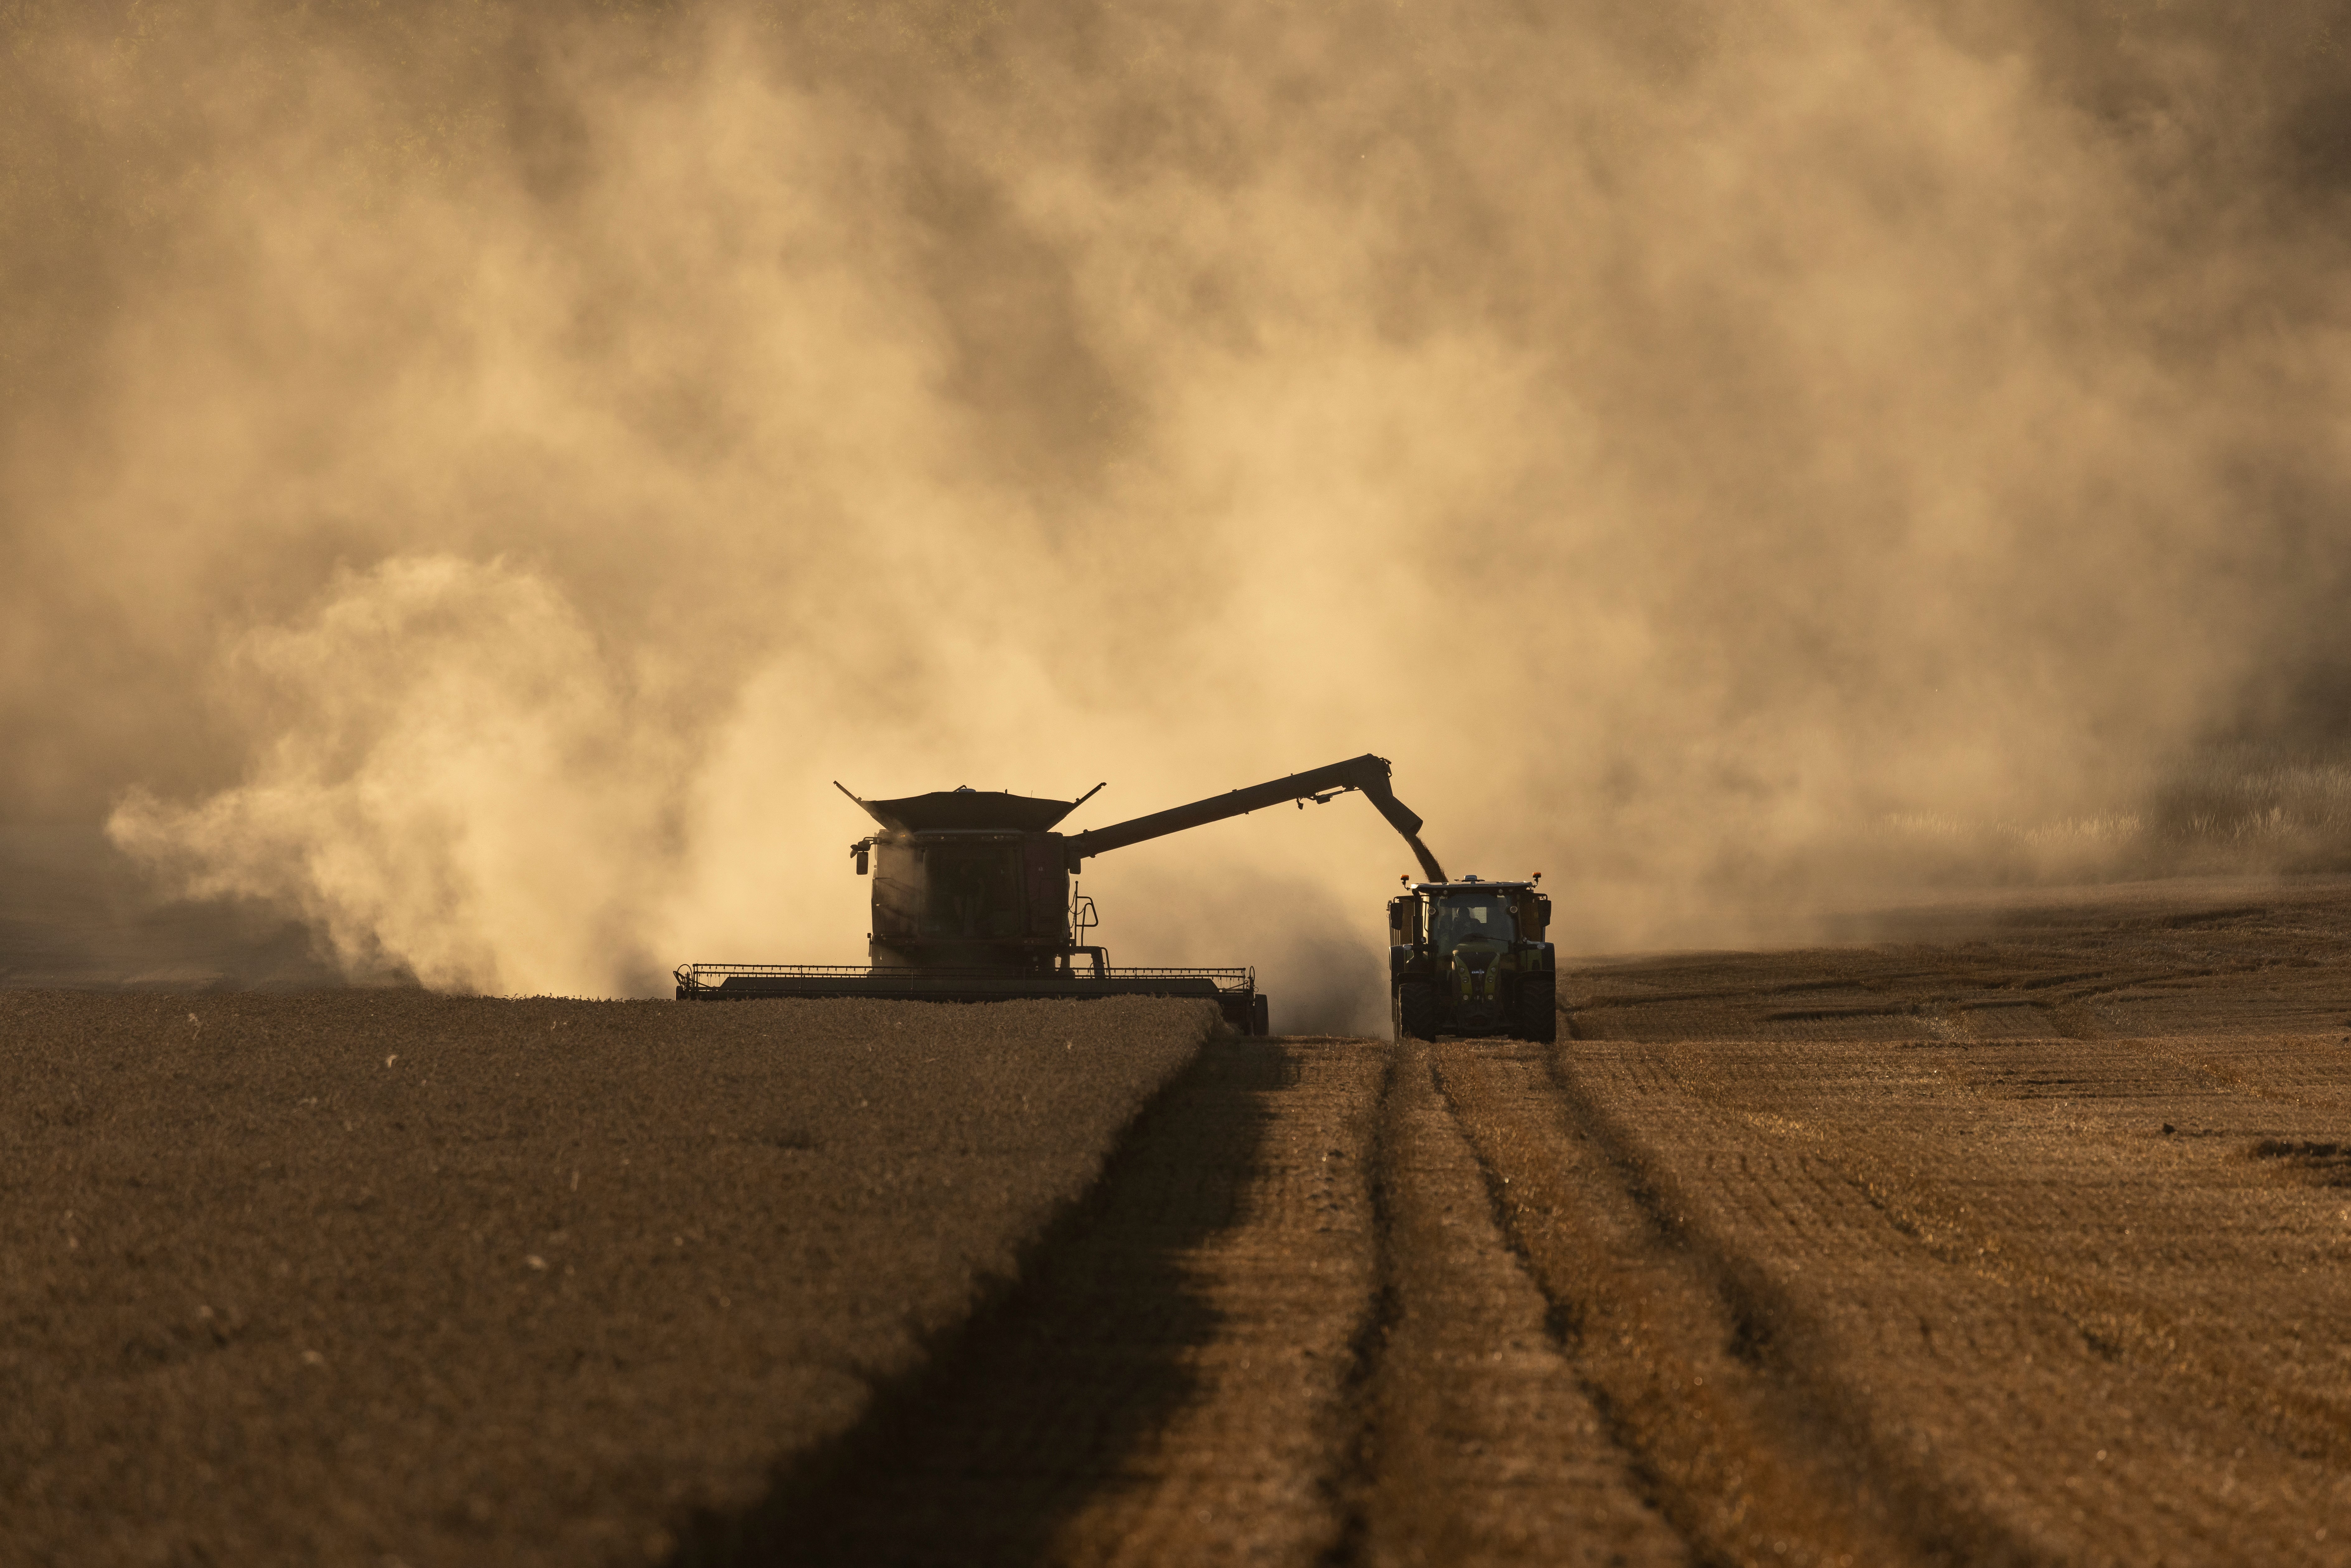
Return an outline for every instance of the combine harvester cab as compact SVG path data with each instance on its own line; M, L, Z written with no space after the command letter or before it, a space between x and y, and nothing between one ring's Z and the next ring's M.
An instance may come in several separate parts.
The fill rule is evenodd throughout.
M1549 897L1537 891L1540 874L1525 882L1490 882L1476 877L1407 884L1407 893L1389 902L1392 1005L1395 1039L1434 1040L1441 1036L1499 1036L1549 1044L1556 1040L1556 973L1552 945L1545 939L1551 914Z
M1253 968L1113 968L1104 948L1081 940L1092 923L1092 899L1074 894L1071 880L1089 856L1288 801L1323 803L1348 790L1361 790L1411 844L1432 877L1444 874L1416 836L1422 821L1394 799L1386 760L1369 755L1086 832L1064 835L1055 826L1102 786L1071 802L960 789L889 800L865 800L841 789L876 821L882 831L850 846L855 870L873 879L868 967L690 963L674 972L678 999L852 997L957 1002L1130 995L1195 998L1214 1002L1236 1032L1262 1035L1269 1030L1267 998L1257 990Z

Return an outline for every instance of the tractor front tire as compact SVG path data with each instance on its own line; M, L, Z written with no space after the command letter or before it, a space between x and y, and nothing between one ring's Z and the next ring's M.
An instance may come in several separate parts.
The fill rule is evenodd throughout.
M1408 1040L1435 1040L1438 1028L1438 1000L1433 987L1422 981L1405 981L1396 987L1394 995L1395 1038L1399 1042Z
M1553 975L1543 973L1525 976L1519 988L1513 1036L1522 1040L1546 1044L1555 1043L1557 1036L1556 985Z

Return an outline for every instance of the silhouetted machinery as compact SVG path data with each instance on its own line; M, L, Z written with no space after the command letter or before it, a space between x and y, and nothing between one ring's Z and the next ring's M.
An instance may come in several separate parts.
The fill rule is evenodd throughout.
M959 789L889 800L855 800L882 831L850 846L856 872L873 878L868 967L690 963L674 972L679 999L782 997L865 998L971 1002L1032 998L1080 998L1123 994L1213 999L1238 1032L1267 1033L1267 1006L1251 969L1113 968L1103 947L1081 940L1095 922L1091 897L1073 893L1070 879L1091 856L1289 801L1323 803L1347 790L1361 791L1408 842L1427 877L1441 884L1446 874L1418 836L1423 821L1395 798L1386 759L1365 756L1088 831L1066 835L1052 829L1102 786L1071 802Z
M1546 938L1552 901L1538 891L1539 874L1526 881L1490 882L1470 874L1457 882L1405 883L1406 892L1389 902L1391 994L1395 1040L1432 1040L1443 1035L1499 1036L1548 1044L1556 1040L1556 969L1553 947Z

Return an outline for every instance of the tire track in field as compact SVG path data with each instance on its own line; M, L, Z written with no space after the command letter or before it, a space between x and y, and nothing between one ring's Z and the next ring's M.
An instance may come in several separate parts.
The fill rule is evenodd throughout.
M1350 1344L1350 1357L1340 1412L1346 1435L1340 1463L1325 1485L1340 1511L1341 1526L1317 1568L1352 1568L1364 1560L1374 1454L1373 1401L1384 1349L1401 1314L1394 1266L1392 1179L1389 1174L1392 1103L1397 1071L1397 1052L1392 1049L1380 1052L1381 1071L1366 1152L1366 1197L1372 1228L1371 1295Z
M1019 1278L904 1382L882 1388L856 1429L780 1474L767 1498L742 1516L692 1520L672 1568L794 1564L956 1564L1228 1561L1249 1556L1309 1562L1338 1531L1326 1483L1340 1435L1333 1423L1348 1347L1366 1291L1368 1180L1357 1160L1324 1161L1348 1121L1350 1087L1343 1060L1278 1041L1217 1040L1139 1117L1093 1189L1030 1250ZM1356 1117L1366 1142L1373 1077L1358 1071ZM1261 1541L1269 1527L1296 1539Z
M1941 1173L1856 1137L1829 1138L1782 1118L1740 1113L1740 1083L1708 1062L1679 1075L1693 1099L1775 1137L1806 1136L1809 1158L1832 1171L1923 1255L2001 1286L2073 1331L2084 1351L2103 1360L2132 1363L2161 1378L2181 1401L2204 1411L2227 1413L2245 1427L2307 1458L2339 1468L2351 1463L2351 1407L2339 1388L2312 1390L2283 1380L2238 1354L2230 1333L2191 1322L2144 1295L2074 1267L1962 1198ZM2158 1047L2145 1054L2220 1081L2184 1051ZM1970 1078L1953 1078L1955 1092L1980 1100L1986 1086Z
M1828 1127L1740 1106L1771 1102L1774 1076L1805 1069L1723 1044L1649 1046L1595 1077L1563 1052L1552 1065L1629 1166L1647 1173L1653 1210L1705 1259L1725 1294L1773 1331L1766 1364L1780 1389L1842 1435L1843 1452L1914 1516L1913 1538L1957 1542L1963 1562L2005 1554L2070 1563L2306 1561L2335 1519L2309 1516L2335 1484L2291 1439L2269 1453L2273 1465L2294 1453L2274 1496L2231 1487L2231 1458L2266 1449L2304 1410L2251 1366L2240 1379L2189 1353L2169 1313L2131 1311L2130 1293L2077 1273L2006 1226L1989 1226L1964 1172L1934 1171L1855 1126Z
M2039 1563L2042 1555L1876 1445L1861 1416L1834 1385L1820 1385L1783 1342L1801 1331L1785 1301L1726 1254L1691 1235L1649 1171L1601 1112L1535 1050L1464 1041L1443 1048L1437 1078L1480 1163L1497 1223L1552 1304L1551 1321L1626 1448L1657 1485L1657 1505L1708 1561L1727 1563Z
M1216 1338L1188 1354L1191 1393L1061 1524L1046 1556L1050 1562L1111 1565L1238 1563L1309 1563L1326 1554L1344 1529L1345 1501L1337 1477L1353 1431L1351 1389L1358 1379L1361 1348L1377 1318L1374 1169L1386 1061L1353 1040L1285 1040L1273 1046L1286 1059L1282 1082L1259 1097L1266 1122L1226 1228L1182 1255L1183 1272L1217 1317Z
M1646 1500L1651 1485L1621 1448L1546 1318L1550 1307L1498 1228L1477 1158L1436 1087L1433 1048L1415 1041L1395 1047L1378 1138L1382 1325L1364 1382L1350 1527L1332 1560L1352 1565L1510 1563L1677 1564L1692 1561L1688 1546Z

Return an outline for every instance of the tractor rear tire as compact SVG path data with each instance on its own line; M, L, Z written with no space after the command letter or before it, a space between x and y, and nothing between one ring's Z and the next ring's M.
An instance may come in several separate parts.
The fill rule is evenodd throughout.
M1546 973L1527 976L1521 980L1518 993L1513 1034L1518 1040L1544 1044L1555 1043L1557 1036L1556 982L1552 975Z
M1435 1040L1438 1028L1438 1000L1433 987L1422 981L1405 981L1396 987L1394 995L1395 1038L1399 1042L1408 1040Z

